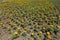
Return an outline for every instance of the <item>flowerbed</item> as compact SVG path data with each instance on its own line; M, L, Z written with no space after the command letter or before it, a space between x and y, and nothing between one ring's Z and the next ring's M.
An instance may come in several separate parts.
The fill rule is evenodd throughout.
M9 1L4 3L0 3L0 9L1 7L0 14L1 16L0 21L0 25L1 27L9 32L10 35L11 33L12 37L11 36L12 40L22 36L27 38L29 40L42 40L43 37L43 40L57 40L56 36L57 34L60 30L60 24L59 26L60 22L60 16L59 11L55 6L55 5L47 1L39 0L17 0L19 1L15 0L13 3L13 1Z

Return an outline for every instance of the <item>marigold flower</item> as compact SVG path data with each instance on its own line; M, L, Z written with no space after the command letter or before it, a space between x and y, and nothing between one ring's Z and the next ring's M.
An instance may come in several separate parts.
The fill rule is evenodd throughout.
M39 31L40 34L42 34L42 31Z
M49 25L52 27L54 27L54 25Z
M43 29L46 29L44 26Z
M18 30L20 30L20 27L17 27Z
M33 31L31 35L34 35Z
M38 28L38 25L36 25L35 28Z
M59 28L60 28L60 26L56 26Z
M60 19L60 16L59 17Z
M50 35L46 36L50 39L52 38Z
M50 35L50 32L47 32L48 35Z
M23 18L21 22L24 23L24 22Z
M7 27L9 31L11 28L11 27Z
M3 24L2 21L0 24Z
M40 18L40 21L42 21L42 18Z
M20 33L16 32L13 34L17 35Z
M26 30L22 31L25 32L26 32Z

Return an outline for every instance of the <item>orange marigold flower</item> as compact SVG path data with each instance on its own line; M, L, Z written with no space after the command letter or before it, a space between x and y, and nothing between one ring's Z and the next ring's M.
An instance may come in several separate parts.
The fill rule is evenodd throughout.
M47 32L48 35L50 35L50 32Z
M59 28L60 28L60 26L56 26Z
M50 39L52 38L50 35L46 36Z

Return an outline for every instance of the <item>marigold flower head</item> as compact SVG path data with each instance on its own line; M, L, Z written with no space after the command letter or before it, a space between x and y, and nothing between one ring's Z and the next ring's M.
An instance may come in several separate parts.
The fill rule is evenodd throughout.
M54 25L49 25L52 27L54 27Z
M42 31L39 31L40 34L42 34Z
M44 26L43 29L46 29Z
M22 31L25 32L26 32L26 30Z
M50 35L46 36L50 39L52 38Z
M0 22L1 26L3 23L4 22Z
M50 32L47 32L48 35L50 35Z
M18 30L20 30L20 27L17 27Z
M17 35L20 33L16 32L13 34Z
M60 26L56 26L59 28L60 28Z
M34 32L32 32L31 35L34 35Z
M23 18L21 22L24 23L24 22Z

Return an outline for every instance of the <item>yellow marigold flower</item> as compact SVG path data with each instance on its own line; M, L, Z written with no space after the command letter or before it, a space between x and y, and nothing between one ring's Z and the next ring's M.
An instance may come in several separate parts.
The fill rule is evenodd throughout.
M44 13L42 13L42 16L44 16Z
M7 27L9 31L11 28L11 27Z
M44 26L43 29L46 29Z
M46 11L44 10L46 9L42 8L43 11Z
M17 27L18 30L20 30L20 27Z
M33 31L31 35L34 35L34 33Z
M17 35L20 33L16 32L13 34Z
M50 39L52 38L50 35L46 36Z
M38 25L36 25L35 28L38 28Z
M60 17L59 15L59 19L60 21Z
M16 24L13 25L16 26Z
M32 15L31 18L34 18L34 15Z
M13 14L10 14L10 16L13 16Z
M52 27L54 27L54 25L49 25Z
M40 34L42 34L42 31L39 31Z
M15 14L18 15L18 13Z
M51 17L54 19L56 17Z
M25 32L26 32L26 30L22 31Z
M40 21L42 21L42 18L40 18Z
M60 19L60 16L59 17Z
M5 26L5 24L2 25Z
M2 25L4 23L1 22L0 24Z
M47 23L43 24L44 27L48 26L47 25Z
M59 28L60 28L60 26L56 26Z
M50 32L47 32L48 35L50 35Z
M40 16L38 13L37 16Z
M22 18L21 22L24 23L24 20Z
M24 23L21 24L24 25Z
M15 21L18 22L18 20Z

